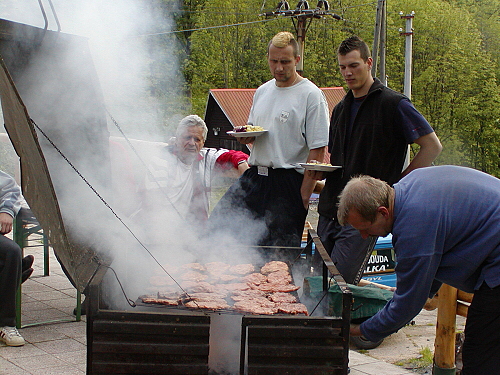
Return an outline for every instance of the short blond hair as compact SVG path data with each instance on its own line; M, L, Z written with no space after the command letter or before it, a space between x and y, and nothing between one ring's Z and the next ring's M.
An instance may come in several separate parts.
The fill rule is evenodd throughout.
M278 33L273 37L269 43L268 48L268 52L271 45L271 44L276 47L280 48L284 48L290 45L292 46L293 50L294 57L298 57L298 44L293 34L289 32L284 31Z

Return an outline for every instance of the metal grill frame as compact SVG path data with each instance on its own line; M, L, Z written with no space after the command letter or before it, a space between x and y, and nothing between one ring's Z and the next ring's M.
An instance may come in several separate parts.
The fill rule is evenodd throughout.
M136 312L109 310L103 302L101 294L101 283L108 268L101 267L89 286L87 321L87 374L133 373L208 374L210 315L199 311L189 311L185 309L141 307L140 311ZM314 230L308 229L308 243L304 251L314 253L318 259L310 259L316 265L323 264L324 288L326 293L328 285L328 272L341 288L343 305L342 317L269 316L243 315L241 328L240 375L301 375L305 373L312 375L348 375L349 332L352 303L352 293L334 265ZM132 363L127 366L114 363L119 356L109 355L110 363L99 363L103 357L102 350L116 351L133 349L134 345L118 339L132 337L120 331L138 330L144 339L139 349L146 353L150 351L158 353L173 350L168 344L171 340L176 340L176 336L168 335L176 330L179 335L184 328L186 335L193 332L191 325L200 325L203 332L202 339L206 346L206 355L200 360L199 353L200 337L194 347L186 350L194 353L191 370L186 364L162 363L160 357L158 363ZM144 346L158 346L163 349L144 349Z

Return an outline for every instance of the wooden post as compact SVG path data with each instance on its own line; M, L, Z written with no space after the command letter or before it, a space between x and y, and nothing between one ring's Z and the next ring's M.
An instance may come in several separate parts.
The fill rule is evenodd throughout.
M438 293L438 310L436 332L433 375L448 375L455 374L455 342L457 299L457 289L445 284L443 284Z

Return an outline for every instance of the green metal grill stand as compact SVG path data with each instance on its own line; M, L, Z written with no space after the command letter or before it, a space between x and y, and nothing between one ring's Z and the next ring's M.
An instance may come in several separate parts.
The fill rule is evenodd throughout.
M43 276L49 276L49 245L47 237L44 232L42 227L34 217L28 218L15 218L13 228L13 239L20 247L24 255L24 248L40 245L30 245L28 241L29 237L33 234L38 234L37 242L41 239L43 245L44 263L44 271ZM77 289L77 297L76 314L75 319L62 319L33 323L22 326L22 290L21 279L19 285L16 295L16 327L19 328L50 323L69 321L81 321L81 292Z

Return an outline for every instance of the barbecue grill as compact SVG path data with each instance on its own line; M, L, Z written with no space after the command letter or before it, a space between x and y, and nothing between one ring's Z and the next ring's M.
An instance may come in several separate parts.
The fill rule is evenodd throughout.
M90 303L87 318L88 374L136 373L201 374L230 374L225 370L218 372L209 366L212 342L211 337L214 321L229 316L240 325L239 356L236 373L252 375L306 374L347 374L350 313L352 305L352 296L346 284L334 266L314 230L309 230L309 242L305 249L300 249L300 257L296 257L298 248L283 248L279 249L257 248L257 252L266 253L272 259L277 256L282 260L289 262L295 279L306 270L309 277L311 268L325 276L325 292L328 285L327 275L330 273L343 291L342 317L329 317L317 311L311 316L297 316L281 314L269 315L256 315L225 311L192 310L181 306L164 306L140 304L133 310L111 310L106 307L99 275L90 284ZM318 301L307 301L310 312Z
M297 249L256 249L284 261L294 260L291 271L312 269L322 274L325 293L331 274L343 292L342 317L329 317L317 312L311 316L294 316L279 314L268 316L235 313L231 311L211 312L178 307L138 306L132 309L111 309L106 300L103 284L113 260L108 255L104 236L91 236L66 223L73 218L59 197L63 183L82 184L77 175L64 164L68 161L54 155L54 151L46 141L41 145L38 138L42 131L30 117L21 97L28 97L28 108L43 125L53 125L45 130L51 138L64 145L67 137L77 137L82 143L97 144L100 151L82 157L105 166L109 163L108 137L99 90L91 84L96 81L85 40L71 36L0 20L0 39L0 52L10 58L0 64L0 92L6 129L21 160L22 184L23 190L66 272L79 290L87 292L87 374L199 374L216 373L210 362L217 343L211 340L220 329L213 328L222 317L238 321L240 336L238 348L231 359L237 361L236 373L252 375L263 374L347 374L350 316L352 297L346 284L334 266L315 232L310 229L306 249L300 249L300 255L297 262ZM69 89L94 110L86 118L73 106L66 106L60 103L56 110L46 104L52 99L56 103L59 93L45 90L55 82L61 90ZM69 53L76 65L72 68L78 71L78 82L62 79L58 60ZM24 45L27 54L44 67L37 72L37 64L17 63L11 47L15 43ZM21 77L26 70L36 75L33 86L27 85ZM94 216L103 216L101 212L92 212ZM15 80L8 72L13 68ZM72 198L87 200L79 195ZM16 84L21 84L21 89L17 91ZM75 87L84 91L75 93ZM71 56L79 51L78 58ZM87 212L78 212L86 217ZM95 149L88 147L90 153Z

